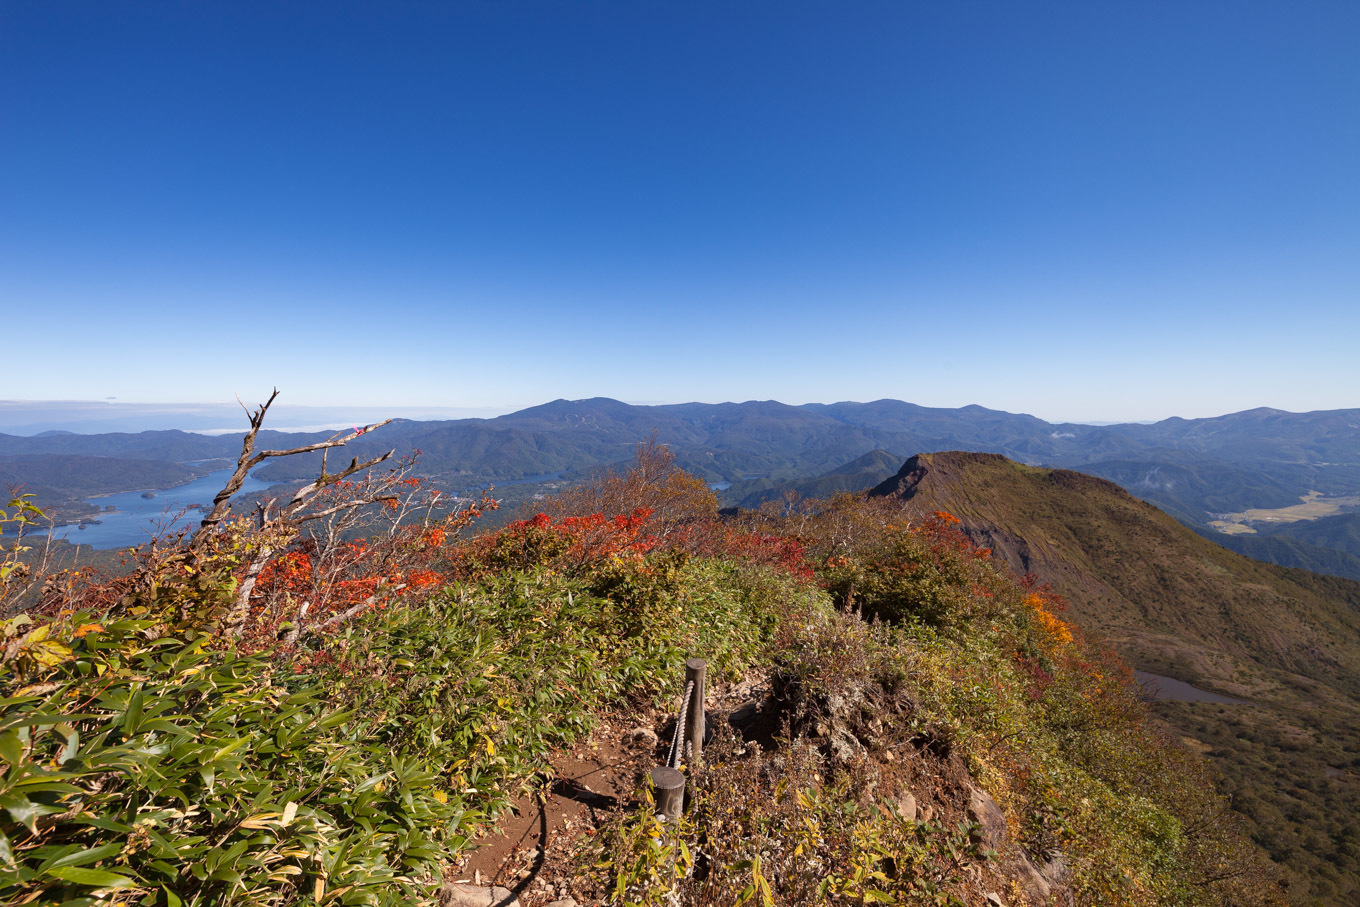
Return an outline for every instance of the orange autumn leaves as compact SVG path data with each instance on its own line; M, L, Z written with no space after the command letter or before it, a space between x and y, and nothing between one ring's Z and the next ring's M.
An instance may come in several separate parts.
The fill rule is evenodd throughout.
M1074 640L1070 625L1053 615L1046 607L1050 602L1043 596L1032 592L1026 595L1024 599L1025 604L1030 607L1039 623L1052 639L1059 643L1066 644L1072 644Z

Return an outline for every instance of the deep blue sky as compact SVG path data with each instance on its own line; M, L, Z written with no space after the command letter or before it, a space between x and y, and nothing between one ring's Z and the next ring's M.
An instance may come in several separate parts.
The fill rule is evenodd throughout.
M92 2L0 0L0 301L6 362L0 399L224 400L261 397L277 384L292 403L516 408L558 397L610 396L640 403L774 398L793 403L895 397L937 407L976 403L1061 421L1213 415L1265 404L1295 411L1360 405L1360 2L592 3Z

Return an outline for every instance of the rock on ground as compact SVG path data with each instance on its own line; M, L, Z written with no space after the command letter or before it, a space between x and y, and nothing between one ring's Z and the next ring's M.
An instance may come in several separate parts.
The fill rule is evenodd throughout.
M465 883L451 882L445 884L441 889L438 896L439 907L520 907L520 903L510 890L497 886L479 886Z

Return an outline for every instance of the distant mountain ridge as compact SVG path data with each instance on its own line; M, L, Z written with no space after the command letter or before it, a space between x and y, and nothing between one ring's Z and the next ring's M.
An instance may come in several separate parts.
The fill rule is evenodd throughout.
M805 498L827 498L843 492L856 492L877 484L896 471L903 457L880 449L876 449L814 478L781 482L769 479L754 479L734 484L729 491L729 497L736 498L740 507L755 509L767 501L778 500L790 494Z
M895 400L789 405L775 401L637 406L604 397L573 401L557 400L499 417L435 421L400 420L351 445L355 453L422 450L421 471L454 490L552 476L568 479L629 460L635 444L653 433L675 453L679 465L713 483L732 486L723 492L724 503L751 506L794 489L803 493L871 485L889 473L885 463L851 480L842 471L873 451L961 450L998 453L1022 463L1070 468L1111 479L1205 533L1214 513L1290 505L1312 490L1331 495L1360 492L1360 409L1295 413L1263 408L1207 419L1169 419L1150 424L1091 425L1047 422L1030 415L1008 413L973 405L955 409L926 407ZM171 431L91 435L0 436L0 456L65 454L182 462L238 455L240 438ZM1351 572L1355 565L1340 554L1360 559L1360 538L1345 530L1303 538L1298 527L1278 529L1275 542L1242 542L1311 569ZM318 464L301 458L262 466L258 477L280 483L313 477ZM326 434L265 432L260 444L287 448L323 438Z
M427 454L458 458L457 470L476 475L530 476L545 467L580 468L591 460L606 463L626 458L624 448L653 432L678 451L692 449L814 462L828 471L872 450L984 449L1021 461L1073 465L1113 460L1118 456L1179 450L1233 462L1280 462L1308 469L1308 476L1360 475L1360 409L1295 414L1265 408L1195 421L1173 418L1150 424L1091 425L1047 422L1029 415L1013 414L973 405L955 409L925 407L894 400L793 406L774 401L710 404L631 405L603 397L577 401L557 400L496 418L441 421L398 420L363 445L403 444L418 439L427 443ZM0 434L0 454L63 453L181 460L233 454L240 446L236 436L208 436L172 430L88 435L62 433L28 437ZM265 431L260 440L283 445L313 440L325 433L282 433ZM705 474L716 481L740 479L710 462L702 464Z

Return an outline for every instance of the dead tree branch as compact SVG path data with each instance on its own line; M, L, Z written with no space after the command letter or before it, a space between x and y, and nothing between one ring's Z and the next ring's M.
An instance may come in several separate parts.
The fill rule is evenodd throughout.
M241 636L249 611L249 602L260 575L271 557L295 538L302 524L341 512L394 499L382 482L368 483L337 500L331 499L316 507L318 494L391 458L395 450L368 459L352 458L349 464L334 474L327 472L327 455L330 449L340 447L360 436L389 424L390 419L334 435L327 440L283 450L256 450L257 438L267 412L278 395L276 387L268 399L248 415L250 427L243 440L242 449L232 474L214 500L212 510L203 520L190 543L190 550L203 551L230 512L232 498L241 488L251 469L270 458L292 456L322 451L320 475L294 492L290 500L276 511L272 511L273 502L265 502L256 513L256 541L224 621L224 631L231 636Z
M342 446L360 436L390 423L389 419L334 436L328 440L285 450L269 450L255 451L256 440L266 414L279 393L276 387L268 399L249 415L250 430L244 435L242 450L232 475L214 498L212 510L202 521L190 544L191 548L200 549L230 511L231 498L240 490L251 469L270 458L298 455ZM393 450L384 455L362 463L356 459L342 472L331 477L326 474L324 455L321 474L317 480L298 491L279 516L285 516L291 509L294 514L305 506L306 498L325 487L385 460L394 454Z
M299 633L295 639L326 630L348 621L377 602L385 595L394 594L406 588L407 584L403 583L392 586L390 589L369 596L362 601L345 610L317 623L303 627L299 621L298 625Z

